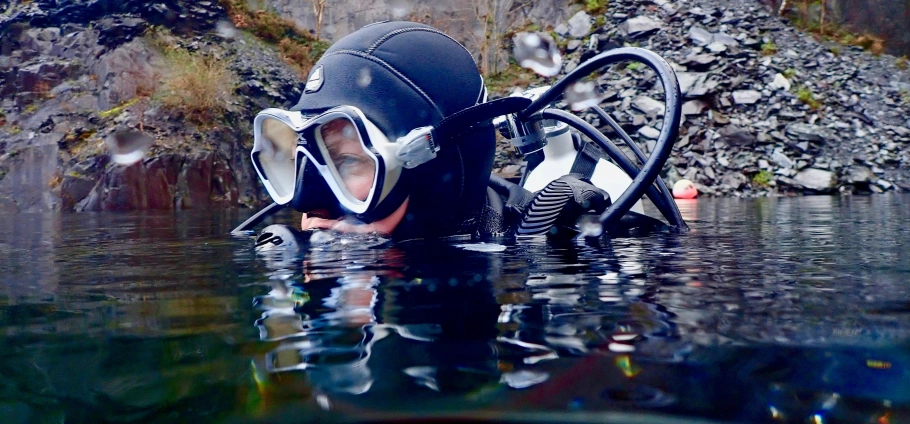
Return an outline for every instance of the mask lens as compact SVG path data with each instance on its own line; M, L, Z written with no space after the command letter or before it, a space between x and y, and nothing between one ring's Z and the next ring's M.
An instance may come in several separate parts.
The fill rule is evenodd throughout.
M349 119L339 118L321 125L318 130L321 140L330 160L328 162L335 170L339 178L339 182L352 198L361 201L366 201L375 181L376 165L374 157L367 152L355 126Z
M295 177L295 150L297 143L297 133L290 127L278 119L267 118L262 121L261 128L261 145L258 155L258 159L262 172L270 182L276 194L283 197L293 193Z

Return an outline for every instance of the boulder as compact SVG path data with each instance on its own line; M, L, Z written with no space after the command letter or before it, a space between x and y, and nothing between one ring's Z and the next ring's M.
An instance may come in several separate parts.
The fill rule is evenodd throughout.
M835 174L830 171L814 168L809 168L797 173L793 179L795 183L807 189L822 192L829 192L834 190L836 186Z

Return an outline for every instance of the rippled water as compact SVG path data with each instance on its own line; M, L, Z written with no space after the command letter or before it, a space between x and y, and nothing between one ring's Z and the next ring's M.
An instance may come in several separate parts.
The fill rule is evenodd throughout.
M457 242L314 251L300 257L254 255L252 239L225 236L242 217L237 213L5 215L0 226L0 422L303 422L422 421L428 417L495 422L736 422L887 423L910 422L910 197L881 195L872 197L723 200L702 199L681 206L693 229L689 234L616 239L597 246L581 242L557 245L536 239L490 245Z

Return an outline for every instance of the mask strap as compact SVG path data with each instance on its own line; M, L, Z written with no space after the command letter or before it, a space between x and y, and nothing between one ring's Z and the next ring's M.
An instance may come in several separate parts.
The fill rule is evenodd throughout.
M455 113L444 119L435 127L431 126L416 128L403 137L400 137L394 145L396 149L394 155L402 166L409 169L414 168L433 159L440 148L439 141L454 138L461 134L470 130L476 125L497 117L516 113L524 109L531 104L532 100L522 97L507 97L475 105Z

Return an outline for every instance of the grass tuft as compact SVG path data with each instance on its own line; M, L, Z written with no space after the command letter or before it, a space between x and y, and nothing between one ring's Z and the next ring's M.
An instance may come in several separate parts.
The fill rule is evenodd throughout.
M766 170L761 170L752 177L752 183L757 186L762 187L767 187L773 179L773 175L770 171Z
M197 124L206 124L223 117L233 96L232 92L237 83L235 75L229 70L227 61L201 55L179 47L173 47L164 51L165 67L165 77L156 96L164 107L182 114Z
M813 109L818 110L822 108L823 106L822 102L816 98L814 94L808 87L804 85L799 85L796 89L797 98L805 104L809 106Z

